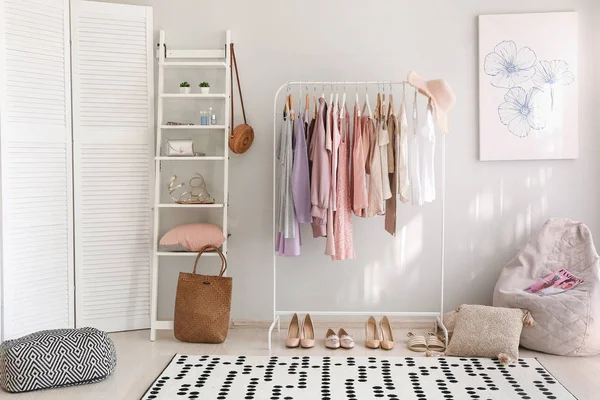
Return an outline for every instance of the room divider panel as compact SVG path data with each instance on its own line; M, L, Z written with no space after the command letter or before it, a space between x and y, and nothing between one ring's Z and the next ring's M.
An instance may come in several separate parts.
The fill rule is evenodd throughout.
M2 244L0 339L10 339L36 330L80 326L93 326L109 331L149 327L149 298L151 233L153 108L152 15L151 8L74 0L4 0L0 5L0 105Z
M76 322L77 327L91 326L108 331L114 331L146 328L150 327L150 290L152 219L153 162L154 100L152 22L152 9L148 7L81 1L72 6L73 126L75 216Z

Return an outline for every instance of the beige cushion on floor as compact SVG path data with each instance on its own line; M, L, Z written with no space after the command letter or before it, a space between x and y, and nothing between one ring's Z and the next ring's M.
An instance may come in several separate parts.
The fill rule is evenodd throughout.
M449 334L452 334L455 328L456 321L458 313L457 309L452 311L448 312L443 315L443 322Z
M443 314L443 323L448 333L448 340L451 340L455 327L457 317L458 313L458 308L456 309Z
M518 360L519 341L525 318L528 317L528 324L532 322L527 312L520 309L503 308L477 305L463 305L457 314L454 332L446 351L446 355L450 356L499 358L502 363L509 363Z

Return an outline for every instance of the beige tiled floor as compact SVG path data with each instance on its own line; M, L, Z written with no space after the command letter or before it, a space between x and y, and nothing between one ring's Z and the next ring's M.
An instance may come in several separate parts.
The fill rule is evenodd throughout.
M103 382L90 385L20 394L9 394L0 391L0 398L19 400L56 400L83 399L87 400L106 399L114 400L125 399L139 399L149 385L164 368L175 353L234 355L261 355L268 354L266 329L248 328L236 328L231 330L226 343L218 345L207 345L182 343L175 340L170 332L162 332L154 343L149 342L149 331L139 331L111 334L117 348L118 364L115 374ZM559 357L523 350L520 357L537 357L552 374L580 400L600 400L600 356L581 358ZM406 349L404 340L407 329L395 329L397 343L396 349L389 351L366 349L360 341L363 336L362 329L347 329L357 339L357 347L352 350L325 350L321 340L313 350L285 349L282 345L285 335L285 329L280 334L274 333L272 353L278 355L295 355L368 356L385 354L387 356L419 356ZM318 326L317 335L319 338L325 330Z

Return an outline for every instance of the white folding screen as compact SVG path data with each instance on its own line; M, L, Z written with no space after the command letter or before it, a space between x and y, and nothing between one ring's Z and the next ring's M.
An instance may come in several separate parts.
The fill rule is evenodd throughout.
M69 36L69 0L3 0L0 4L0 120L2 187L2 300L3 309L1 338L10 339L33 331L50 328L72 327L74 323L72 173Z
M106 3L80 1L72 3L73 124L75 219L76 302L76 326L92 326L108 331L115 331L148 328L150 323L151 225L151 194L153 190L153 84L152 8L148 7Z

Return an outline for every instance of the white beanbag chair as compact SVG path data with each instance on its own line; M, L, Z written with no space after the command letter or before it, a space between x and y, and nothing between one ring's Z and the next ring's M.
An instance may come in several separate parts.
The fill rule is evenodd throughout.
M553 354L569 356L586 356L600 353L600 269L599 256L594 246L590 231L584 224L566 219L549 219L539 232L531 237L526 245L515 258L504 267L494 291L493 306L528 309L538 324L528 329L523 329L520 344L529 349ZM564 268L585 280L569 291L544 297L527 293L523 289L561 268Z

